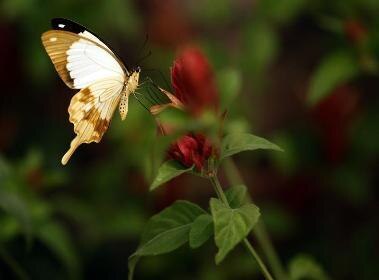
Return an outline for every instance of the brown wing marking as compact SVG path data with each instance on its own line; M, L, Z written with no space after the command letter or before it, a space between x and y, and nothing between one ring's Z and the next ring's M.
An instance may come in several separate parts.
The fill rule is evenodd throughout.
M65 83L68 87L73 88L73 84L74 82L69 73L66 67L67 63L68 63L67 58L67 51L71 46L74 42L79 41L81 37L77 35L66 32L59 31L48 31L43 33L41 37L42 38L42 42L46 50L54 65L56 70L61 78Z
M113 114L120 100L120 96L119 92L121 89L115 91L115 95L103 102L99 102L99 94L92 93L90 87L88 87L81 90L76 94L75 94L71 100L70 105L68 110L70 115L70 122L74 124L74 130L77 135L72 141L70 145L70 148L62 158L62 164L65 165L78 147L83 143L99 142L108 128Z

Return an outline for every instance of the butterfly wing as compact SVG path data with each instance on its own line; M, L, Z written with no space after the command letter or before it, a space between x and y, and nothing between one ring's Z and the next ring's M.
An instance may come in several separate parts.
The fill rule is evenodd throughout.
M72 97L69 107L70 122L74 124L74 130L77 135L72 141L69 149L62 159L62 164L66 164L78 146L84 143L99 142L103 136L109 125L114 112L117 106L120 101L123 84L115 77L101 80L81 90Z
M115 54L99 39L95 35L76 23L63 19L53 19L52 22L53 29L42 34L42 42L58 73L68 87L81 90L74 95L69 106L70 122L74 123L74 130L77 135L72 141L69 149L62 159L62 164L66 164L78 146L84 143L99 142L103 136L108 127L113 114L120 100L124 86L128 79L128 73L125 67Z
M58 73L62 79L70 88L81 89L101 79L117 76L120 80L124 80L127 76L123 65L111 51L100 43L71 32L59 30L51 30L42 34L42 42Z
M117 56L115 52L105 44L102 41L98 35L94 34L94 33L83 26L73 21L63 18L55 18L51 20L52 29L57 30L65 31L69 32L74 33L82 37L84 37L93 41L104 47L114 55ZM117 58L121 61L118 57Z

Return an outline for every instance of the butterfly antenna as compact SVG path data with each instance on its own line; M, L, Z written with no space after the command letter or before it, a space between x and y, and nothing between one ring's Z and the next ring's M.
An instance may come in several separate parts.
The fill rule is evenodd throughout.
M140 48L139 49L139 54L143 53L143 51L144 51L149 39L149 35L147 32L144 40ZM136 66L138 66L140 62L141 62L149 56L150 56L150 53L147 54L149 55L143 55L142 58L138 58L135 62L136 63L132 63ZM151 52L150 50L149 52Z
M147 44L149 37L148 33L146 33L145 38L142 45L141 45L140 50L141 54L143 52Z
M145 39L141 49L142 52L144 50L148 42L149 38L149 34L147 32L145 38Z
M150 49L149 51L146 55L142 56L139 60L138 59L136 65L140 65L139 64L150 56L151 56L152 53Z

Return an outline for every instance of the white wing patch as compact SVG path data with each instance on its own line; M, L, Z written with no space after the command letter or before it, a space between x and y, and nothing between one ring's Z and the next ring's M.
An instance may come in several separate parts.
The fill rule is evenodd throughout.
M42 34L42 42L58 73L62 79L70 88L81 89L99 80L112 77L125 82L127 75L122 64L112 52L101 44L73 33L60 30L51 30Z
M97 43L101 45L111 52L113 51L99 39L93 34L90 32L86 30L83 32L78 33L78 35L82 36L96 42Z
M124 73L120 65L108 51L96 45L85 39L80 39L73 43L67 51L67 63L66 67L73 81L73 87L79 89L83 88L99 80L110 77L119 77L120 81L124 79Z

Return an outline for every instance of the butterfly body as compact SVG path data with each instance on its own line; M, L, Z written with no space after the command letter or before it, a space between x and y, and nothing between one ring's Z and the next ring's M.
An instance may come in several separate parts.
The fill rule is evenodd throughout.
M127 82L124 83L124 87L122 93L119 105L119 109L120 115L122 120L125 120L128 110L128 101L129 95L134 93L138 87L139 81L139 77L140 69L138 68L134 71L133 71L127 81Z
M68 20L59 18L51 20L53 29L42 34L42 42L59 75L68 87L80 90L72 98L68 109L70 122L74 124L74 131L77 135L72 141L69 149L62 159L62 164L66 164L78 146L84 143L99 142L108 128L114 112L118 106L122 121L126 118L128 110L128 97L138 88L140 68L139 67L129 72L117 55L96 36L81 25Z

